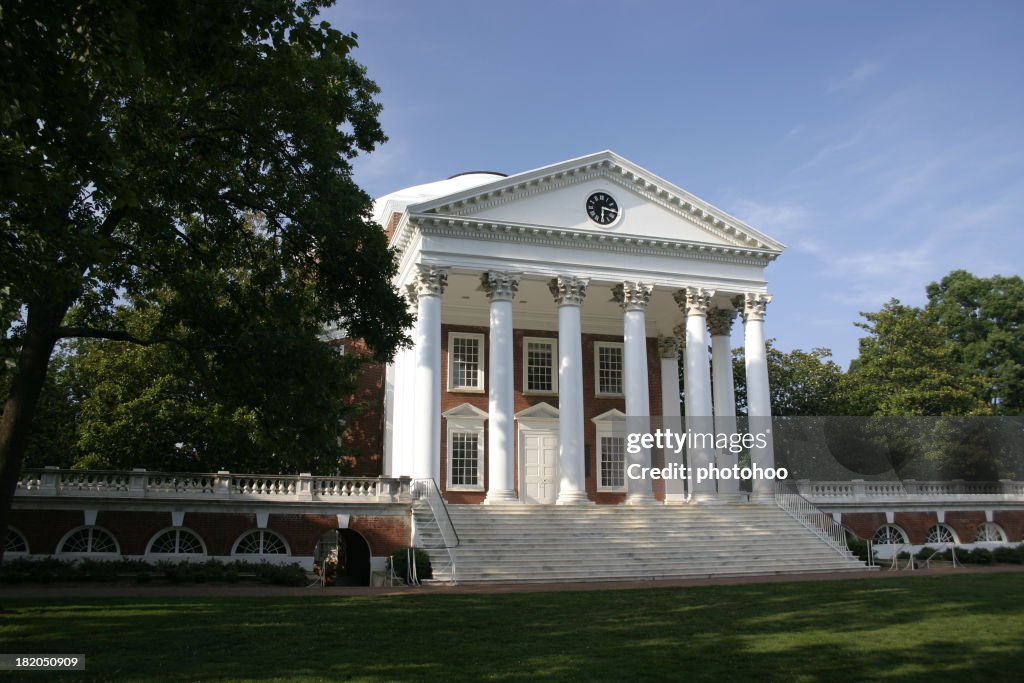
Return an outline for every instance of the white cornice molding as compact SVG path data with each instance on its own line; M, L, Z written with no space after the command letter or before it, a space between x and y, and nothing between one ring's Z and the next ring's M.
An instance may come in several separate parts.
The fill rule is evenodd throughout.
M485 241L502 241L536 245L593 249L621 253L665 256L672 255L686 258L764 267L778 257L779 252L749 247L731 246L685 240L673 240L618 233L602 233L498 221L449 216L413 216L408 219L409 229L407 233L410 238L416 230L426 235L475 239ZM404 249L404 243L398 247Z
M408 213L414 215L444 215L460 217L523 198L599 178L605 179L634 192L705 231L737 246L778 254L786 247L782 244L725 212L701 200L675 185L645 170L609 151L605 151L505 178L457 193L406 207Z

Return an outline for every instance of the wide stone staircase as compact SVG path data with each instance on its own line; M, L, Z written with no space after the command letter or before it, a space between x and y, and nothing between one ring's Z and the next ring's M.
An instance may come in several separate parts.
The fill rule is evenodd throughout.
M413 504L413 516L419 544L430 553L435 580L464 584L493 582L498 583L641 580L865 570L866 566L848 552L840 553L785 511L773 505L743 503L722 505L648 506L587 506L451 505L446 508L458 537L458 547L447 548L436 519L426 504Z

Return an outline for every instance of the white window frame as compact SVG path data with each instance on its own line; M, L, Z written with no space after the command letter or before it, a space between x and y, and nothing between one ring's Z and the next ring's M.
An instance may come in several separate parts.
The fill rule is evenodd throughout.
M448 378L447 387L449 392L485 393L485 348L484 335L479 333L449 332L448 337L448 361L447 374ZM454 381L456 374L454 370L454 347L456 339L471 340L476 341L478 348L477 386L471 387L455 386Z
M8 534L18 537L26 549L22 551L18 550L6 550L6 538L5 541L5 557L23 557L31 554L31 550L27 540L26 536L14 527L9 525L8 528Z
M168 558L196 558L208 556L208 551L204 540L200 534L190 528L184 527L168 527L158 532L151 537L147 544L145 555L163 559ZM202 549L202 553L185 553L181 552L167 553L153 552L153 546L156 540L165 534L172 531L176 533L176 547L180 545L180 534L183 532L193 535L199 542Z
M290 546L285 538L277 532L262 528L250 529L242 533L235 541L232 546L231 555L244 558L248 557L271 558L292 557L292 552ZM239 553L238 549L243 540L250 536L257 533L261 534L260 543L260 553ZM265 543L262 538L267 535L272 536L281 541L285 549L286 553L268 553L264 552Z
M596 437L596 451L595 468L597 491L621 493L627 492L628 486L626 469L629 464L629 457L626 451L625 414L618 410L612 409L592 419L595 425ZM623 484L619 486L604 486L602 476L604 457L603 438L620 438L623 442Z
M986 522L978 526L975 535L975 543L1007 543L1007 536L1005 531L999 524L992 522ZM983 529L992 530L1000 537L998 540L979 540L978 536L981 534Z
M105 528L95 525L84 525L75 528L67 532L61 539L57 545L57 556L63 556L97 558L109 558L122 555L119 542L115 535ZM64 546L72 536L83 530L88 530L90 537L89 543L90 549L86 551L72 551L64 550ZM92 550L93 543L92 538L96 531L107 534L112 540L115 547L115 551L98 551Z
M524 337L522 345L522 393L526 395L558 395L558 339L551 337ZM547 344L551 349L551 366L552 390L529 390L529 367L528 360L530 343L540 343Z
M622 355L623 366L621 370L622 376L622 385L624 390L624 342L594 342L594 384L595 395L599 397L624 397L624 392L605 392L601 391L600 373L600 349L605 348L618 348Z
M447 460L446 489L450 491L472 491L477 492L484 491L484 467L485 435L484 424L488 415L483 411L468 404L463 404L444 413L446 420L446 456ZM477 436L477 482L473 484L453 484L454 434L468 434Z

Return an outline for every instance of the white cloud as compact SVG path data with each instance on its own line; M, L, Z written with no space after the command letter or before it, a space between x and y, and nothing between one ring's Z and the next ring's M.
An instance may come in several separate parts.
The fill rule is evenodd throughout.
M858 86L872 77L881 70L881 63L874 61L864 61L853 70L842 77L830 81L826 89L827 94L851 88Z

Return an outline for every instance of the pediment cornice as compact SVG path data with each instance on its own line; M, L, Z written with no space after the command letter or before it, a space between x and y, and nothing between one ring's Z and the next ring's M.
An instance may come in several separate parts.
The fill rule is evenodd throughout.
M431 216L465 218L497 206L595 179L601 179L615 184L644 198L724 242L741 248L778 254L784 249L783 245L730 215L611 152L607 151L505 178L457 193L407 207L411 218Z
M693 259L764 266L777 258L779 252L750 247L732 246L683 240L672 240L617 233L604 233L490 220L483 220L466 217L424 215L409 218L410 229L404 242L399 240L397 247L402 251L415 229L425 235L468 238L487 241L501 241L537 245L601 250L627 254L668 255Z

